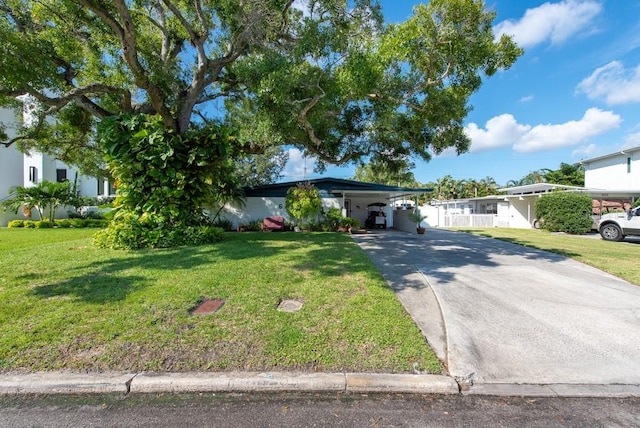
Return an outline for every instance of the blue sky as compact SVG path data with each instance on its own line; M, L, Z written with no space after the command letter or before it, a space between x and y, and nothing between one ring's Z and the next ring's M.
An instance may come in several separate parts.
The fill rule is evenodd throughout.
M640 146L640 0L564 0L560 1L486 0L487 8L497 11L494 32L511 34L525 52L514 66L485 80L484 85L469 101L473 108L466 121L466 131L472 142L470 151L460 156L450 153L435 157L428 163L418 161L413 172L420 183L434 182L447 174L457 179L480 179L490 176L503 186L508 180L518 180L533 171L545 168L557 169L562 162L571 163L630 147ZM422 2L410 0L380 0L388 22L401 22L411 15L412 8ZM314 159L303 159L296 150L290 152L290 160L283 181L303 179L306 163L306 178L318 177L313 172ZM352 178L355 168L330 167L324 175L339 178Z

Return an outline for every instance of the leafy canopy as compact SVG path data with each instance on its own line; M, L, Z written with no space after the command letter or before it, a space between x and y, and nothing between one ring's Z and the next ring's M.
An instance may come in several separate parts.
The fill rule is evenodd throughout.
M234 155L262 153L273 146L292 145L326 163L345 163L367 158L382 164L417 156L425 159L452 146L458 153L468 150L469 141L463 131L463 120L471 108L468 97L480 87L483 77L511 66L522 52L507 35L496 41L491 26L496 13L485 9L482 0L435 0L415 7L413 16L403 23L384 25L379 4L373 0L273 0L251 1L225 0L117 0L106 2L95 0L0 0L0 105L31 104L35 118L13 138L4 140L5 144L19 143L23 150L38 149L89 169L92 164L100 166L101 150L94 142L95 122L118 114L156 114L164 128L180 136L215 119L235 129Z

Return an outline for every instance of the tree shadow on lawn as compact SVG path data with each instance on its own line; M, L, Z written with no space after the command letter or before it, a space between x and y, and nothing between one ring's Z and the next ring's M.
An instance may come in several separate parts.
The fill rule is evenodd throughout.
M156 250L146 250L128 253L119 253L120 257L115 257L79 266L68 272L68 278L62 281L35 286L31 294L44 298L50 298L60 296L74 296L88 303L100 304L124 300L131 293L145 288L153 284L153 280L146 276L138 274L127 274L128 270L142 271L165 270L187 270L212 261L210 254L215 249L207 247L184 247L176 249ZM18 278L29 280L38 274L29 274Z
M346 256L353 251L345 251L346 245L352 245L352 241L347 237L329 233L270 233L248 232L240 234L231 234L228 240L210 245L172 249L148 250L129 252L116 252L114 257L77 266L67 272L67 278L57 282L51 282L36 286L32 291L34 295L44 298L50 298L58 296L73 296L86 302L98 304L123 300L131 293L153 285L153 280L141 273L148 271L164 271L187 270L224 260L249 261L254 259L267 258L290 250L304 249L304 251L292 252L292 267L302 272L318 271L325 276L340 276L351 272L371 270L368 260L363 256L352 258ZM24 281L31 281L48 278L45 273L31 273L18 278Z
M358 249L348 249L347 247L353 245L353 241L346 235L333 232L320 232L306 233L284 232L258 233L251 232L235 237L237 244L243 243L245 248L239 245L233 245L233 252L226 252L220 257L242 260L263 257L269 257L280 252L301 249L305 251L296 252L293 261L293 268L303 272L318 271L325 276L340 276L351 272L371 270L371 266L365 255L360 255Z

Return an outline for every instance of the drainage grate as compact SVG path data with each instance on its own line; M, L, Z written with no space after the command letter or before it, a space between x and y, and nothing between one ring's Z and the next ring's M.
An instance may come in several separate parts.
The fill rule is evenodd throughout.
M214 313L220 309L224 304L226 300L220 299L208 299L203 301L190 311L191 315L205 315L209 314Z

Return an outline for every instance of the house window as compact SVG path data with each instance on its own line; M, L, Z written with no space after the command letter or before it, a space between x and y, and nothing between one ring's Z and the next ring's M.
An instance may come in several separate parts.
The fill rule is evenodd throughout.
M37 168L34 166L30 166L29 169L29 181L33 183L37 182Z
M627 160L627 173L631 173L631 157L628 157Z
M65 169L56 169L56 181L59 182L64 182L68 181L67 178L67 170Z
M104 179L102 178L97 178L97 195L100 196L104 195Z
M486 207L486 214L497 214L497 203L488 203Z

